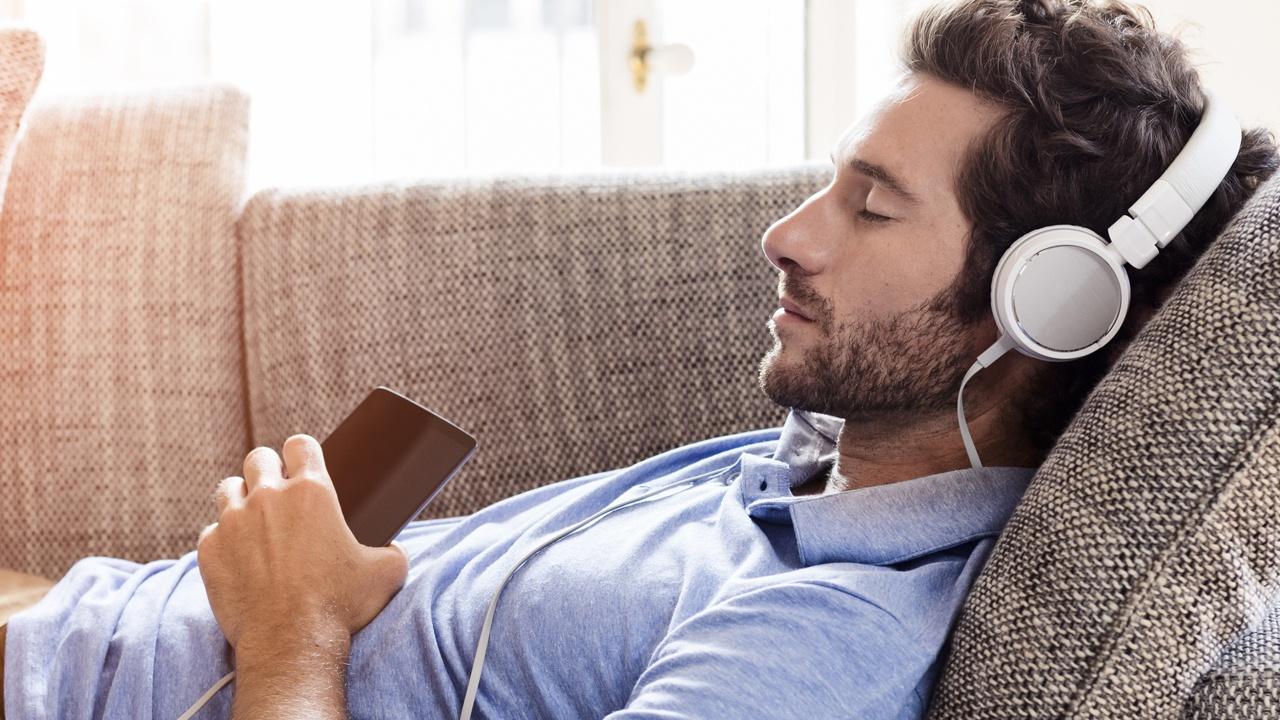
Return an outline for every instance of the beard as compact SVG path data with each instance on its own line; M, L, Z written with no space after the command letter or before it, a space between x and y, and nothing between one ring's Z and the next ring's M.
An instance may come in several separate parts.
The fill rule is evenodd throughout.
M977 356L971 350L970 328L961 320L955 293L949 287L922 303L889 318L862 322L854 320L835 323L832 304L800 284L787 285L785 276L780 276L779 289L813 314L813 324L798 331L812 336L803 345L800 338L788 338L789 348L772 322L769 327L776 341L759 365L759 387L770 399L781 406L836 416L846 420L872 418L887 420L900 416L904 422L920 415L954 407L963 375Z

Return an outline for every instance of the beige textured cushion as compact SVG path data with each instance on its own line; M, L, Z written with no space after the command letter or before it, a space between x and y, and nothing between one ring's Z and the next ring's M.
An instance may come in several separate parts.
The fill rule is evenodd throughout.
M1034 478L964 607L953 640L953 651L936 695L932 719L974 720L1017 717L1177 718L1198 681L1246 631L1258 627L1280 586L1280 178L1267 183L1211 247L1092 394Z
M57 98L32 104L27 134L19 146L0 226L0 425L0 566L57 578L79 556L101 554L143 560L192 550L199 529L213 518L212 489L220 477L237 472L247 446L234 225L242 201L248 106L246 96L229 87L210 86L141 94Z
M251 200L242 219L250 404L256 443L277 447L290 433L307 432L322 438L377 384L391 385L478 435L477 456L427 510L428 517L467 513L519 491L578 475L625 465L690 441L780 423L784 414L756 388L756 367L771 342L765 323L776 306L777 275L760 251L763 231L827 182L830 167L817 167L737 174L514 178L334 191L263 192Z

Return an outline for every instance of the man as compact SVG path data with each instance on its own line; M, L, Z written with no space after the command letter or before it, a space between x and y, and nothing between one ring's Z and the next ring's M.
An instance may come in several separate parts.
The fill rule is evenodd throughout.
M952 408L963 372L996 335L985 304L994 262L1019 235L1042 225L1071 221L1104 232L1178 152L1198 121L1204 97L1184 49L1128 6L1052 1L977 0L928 10L911 25L901 82L835 146L833 182L765 232L763 252L779 272L780 310L769 323L776 342L760 366L760 386L775 402L793 409L784 426L695 443L627 468L543 486L464 517L414 523L391 549L360 547L343 524L317 442L304 435L248 454L242 474L218 485L219 522L202 533L197 553L144 566L98 558L79 563L38 606L14 618L6 658L8 711L22 717L175 717L229 669L236 669L234 690L216 694L206 715L261 718L455 717L462 703L486 608L508 573L517 570L500 597L475 705L477 717L707 718L712 717L918 717L923 714L951 621L1025 484L1087 392L1176 282L1278 160L1269 134L1250 131L1230 174L1189 227L1148 268L1132 273L1134 310L1108 353L1054 366L1009 353L966 388L969 424L986 468L970 469ZM567 536L520 565L528 551L601 510L636 501Z

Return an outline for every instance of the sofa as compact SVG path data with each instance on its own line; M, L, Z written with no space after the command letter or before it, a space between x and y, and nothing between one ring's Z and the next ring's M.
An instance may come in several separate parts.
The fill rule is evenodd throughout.
M0 568L54 579L83 555L108 555L149 563L189 552L213 513L215 481L238 472L245 452L303 431L323 438L374 385L388 385L433 408L479 437L479 453L429 507L424 517L456 516L541 484L621 466L698 439L780 424L785 415L756 389L756 364L771 342L765 323L776 303L776 276L758 248L763 230L829 181L826 164L720 173L636 171L265 189L246 193L249 99L234 86L211 84L127 93L38 97L25 115L0 221ZM1236 718L1280 714L1280 349L1280 182L1262 188L1099 385L1037 474L957 622L930 713L933 718L1078 717Z

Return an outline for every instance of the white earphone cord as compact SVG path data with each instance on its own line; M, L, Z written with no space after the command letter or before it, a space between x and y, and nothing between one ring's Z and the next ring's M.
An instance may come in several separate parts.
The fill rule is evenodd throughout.
M550 545L566 536L615 511L643 501L658 500L666 490L686 485L692 486L705 479L727 471L723 468L696 477L667 485L660 489L640 496L617 506L605 508L565 530L537 547L523 558L505 576L489 605L482 627L459 720L470 720L486 653L493 616L500 596L508 581L525 562Z
M523 557L505 576L489 605L482 626L463 704L460 714L460 720L469 720L471 715L487 648L494 613L501 594L507 583L517 570L536 554L560 539L615 511L643 501L658 500L666 490L687 485L692 486L705 479L727 471L724 467L698 476L667 485L655 491L638 497L616 506L606 508L568 528L540 545ZM223 676L200 697L178 720L189 720L213 698L219 691L233 680L236 674L232 671Z
M510 579L529 559L560 539L615 511L642 501L658 499L664 491L674 487L694 484L707 477L724 471L721 469L666 486L660 490L636 498L620 505L606 508L568 528L535 548L521 559L505 576L489 605L482 625L463 703L460 713L460 720L470 720L485 658L494 614L502 592ZM972 467L976 469L983 467L965 420L963 401L963 393L968 381L980 370L988 367L1014 346L1007 336L1001 336L991 347L984 351L964 375L957 397L957 410L962 438ZM234 678L234 671L222 677L191 707L177 720L190 720L217 692Z
M479 637L476 651L460 714L460 720L470 720L487 650L493 617L502 592L510 578L532 557L550 545L568 535L613 512L644 500L655 500L660 497L660 493L672 487L696 483L705 477L724 471L718 470L689 480L684 480L665 487L659 491L641 496L620 505L606 508L570 527L535 548L521 559L504 577L488 606ZM963 390L970 378L1004 353L1011 346L1006 346L992 357L987 356L1002 345L999 340L973 364L963 378L958 395L957 406L962 437L971 463L974 468L982 468L978 454L974 446L965 420L963 406ZM178 720L191 720L219 691L233 680L236 673L232 671L223 676L200 697Z
M674 487L694 484L708 476L723 472L723 469L666 486L658 491L641 496L620 505L606 508L568 528L535 548L521 559L504 577L488 606L481 629L459 719L470 720L487 650L493 618L497 604L508 581L527 561L550 545L566 536L611 513L639 502L658 499L664 491ZM966 383L978 372L987 367L1011 348L1013 344L1003 335L999 340L981 355L967 371L962 381L957 400L957 409L962 437L971 465L975 468L983 467L967 427L963 406L963 394ZM234 678L235 671L228 673L219 680L177 720L189 720L220 690Z
M234 678L235 672L233 671L228 673L221 678L212 686L185 712L177 720L189 720L210 700L225 686Z
M1013 347L1013 340L1006 335L1001 335L998 340L978 357L963 377L957 396L957 412L959 420L959 426L965 448L972 467L978 469L983 467L969 431L964 413L963 399L964 389L968 381L978 372L992 364Z
M976 469L983 467L967 426L964 414L963 403L963 394L965 386L972 377L984 367L975 361L963 378L957 398L957 410L959 417L959 427L968 457L972 467Z

